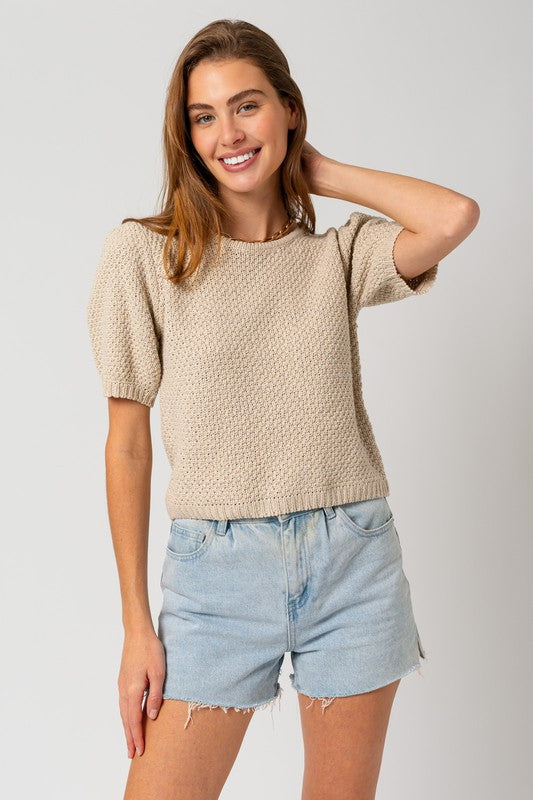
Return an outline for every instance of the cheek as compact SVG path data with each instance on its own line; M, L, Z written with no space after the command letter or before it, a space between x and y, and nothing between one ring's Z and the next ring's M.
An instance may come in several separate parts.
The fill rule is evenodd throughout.
M205 137L199 136L193 128L191 131L191 140L197 152L202 156L204 155L206 150L205 145Z
M268 133L269 139L273 146L275 151L281 153L285 151L287 142L287 126L285 121L276 119L271 122Z
M205 129L202 129L200 125L191 124L190 132L191 140L195 148L200 154L204 155L209 153L209 149L212 137L209 136L209 132Z
M287 131L285 127L273 126L269 134L268 140L270 147L269 147L273 160L279 165L285 157L287 150Z
M216 145L209 141L207 137L199 135L194 135L191 131L191 140L193 145L199 156L204 163L208 170L213 171L214 167L213 159L216 152Z
M275 117L265 116L256 119L252 129L250 129L250 132L257 140L275 147L279 136L279 125L277 122Z

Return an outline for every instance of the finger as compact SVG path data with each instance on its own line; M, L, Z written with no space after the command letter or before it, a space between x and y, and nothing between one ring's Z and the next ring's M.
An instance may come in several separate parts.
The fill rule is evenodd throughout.
M150 676L149 691L146 703L146 708L147 714L151 719L155 719L157 717L162 701L162 691L164 675L160 673L152 673Z
M135 751L135 746L129 725L128 714L128 702L127 697L121 696L119 699L119 703L120 713L125 735L127 746L127 753L129 758L133 758Z
M144 689L134 689L130 691L128 701L128 718L135 749L138 756L142 755L144 748L144 743L142 729L142 702L144 694Z

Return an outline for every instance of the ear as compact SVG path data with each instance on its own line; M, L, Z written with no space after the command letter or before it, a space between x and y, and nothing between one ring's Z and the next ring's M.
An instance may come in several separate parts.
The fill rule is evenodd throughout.
M295 129L298 125L300 117L299 108L293 100L289 99L288 102L288 109L289 113L288 120L288 129Z

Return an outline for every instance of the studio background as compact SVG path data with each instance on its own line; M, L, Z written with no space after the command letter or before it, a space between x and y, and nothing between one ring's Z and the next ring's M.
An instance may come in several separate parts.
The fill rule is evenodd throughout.
M320 152L337 160L432 181L476 199L481 219L469 238L441 262L436 287L425 296L362 310L359 325L364 397L391 487L389 499L401 540L414 611L427 657L421 669L402 680L392 709L378 787L379 800L520 799L529 795L533 707L530 685L532 528L529 511L532 481L531 372L531 102L531 6L523 2L413 2L247 3L95 2L91 4L3 0L1 31L5 120L1 129L3 258L1 302L4 352L2 501L2 781L7 797L114 800L121 797L130 763L118 707L117 679L123 640L119 588L105 501L104 449L108 409L91 356L85 308L105 234L125 217L154 213L162 179L161 135L165 94L172 67L185 44L200 27L220 17L243 18L268 31L283 48L309 113L307 138ZM300 796L303 755L296 694L289 683L290 657L287 653L280 678L284 694L272 712L256 711L221 797L292 800ZM150 598L154 623L161 604L159 580L169 525L163 499L170 473L161 441L158 399L151 413L154 455L149 563ZM313 195L319 232L345 223L354 205Z

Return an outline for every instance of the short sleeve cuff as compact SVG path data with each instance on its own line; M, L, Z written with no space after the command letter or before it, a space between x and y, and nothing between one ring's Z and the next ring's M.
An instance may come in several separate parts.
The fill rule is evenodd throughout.
M394 246L398 236L405 227L397 223L392 223L391 232L389 237L384 237L382 259L383 257L383 266L394 285L394 290L399 300L412 295L421 295L427 292L432 288L436 281L438 270L438 263L432 266L419 275L412 278L406 278L398 272L394 258Z
M103 381L103 395L107 397L113 397L129 399L139 402L153 408L157 394L154 393L142 388L133 386L132 384L125 382L110 381Z

